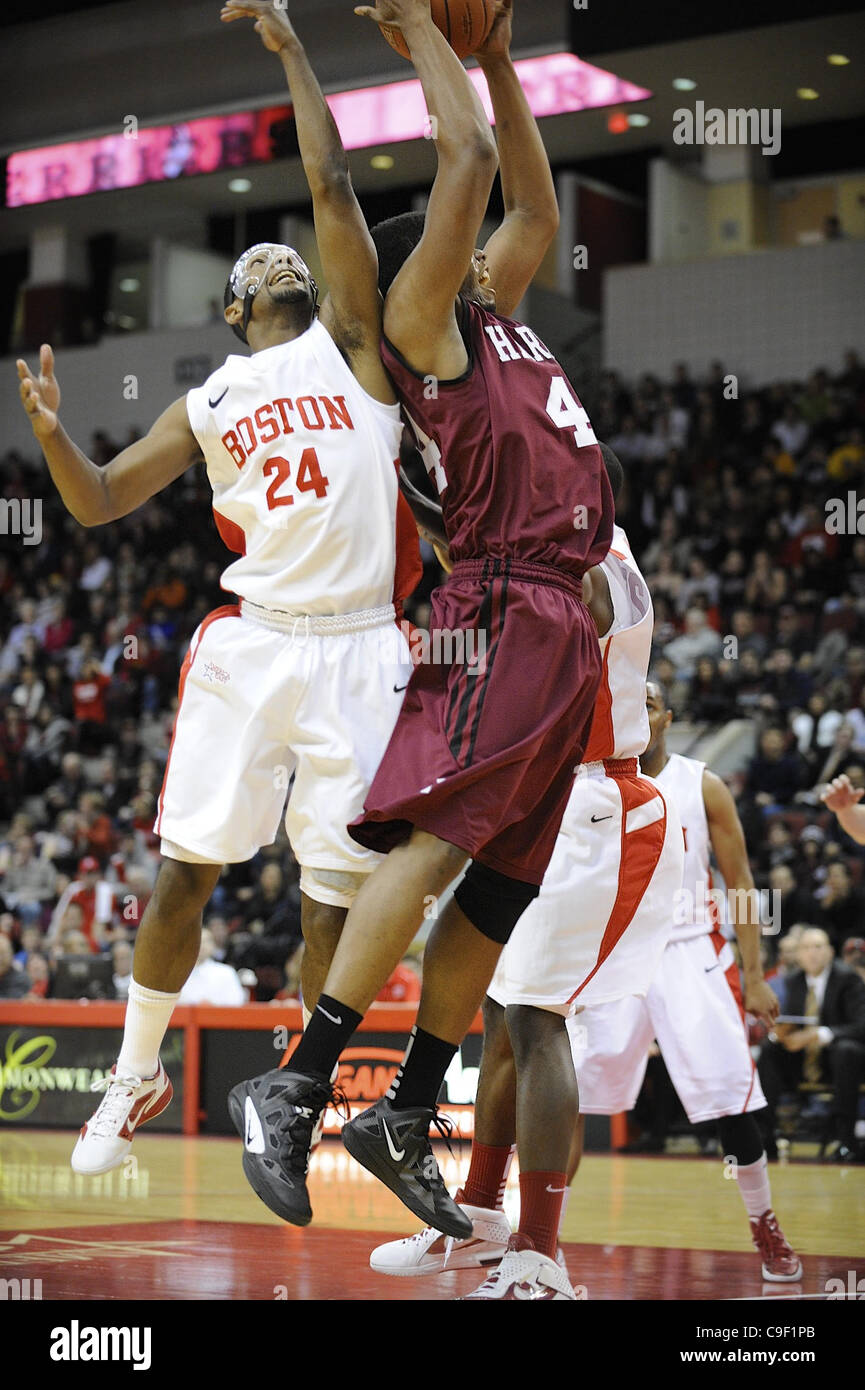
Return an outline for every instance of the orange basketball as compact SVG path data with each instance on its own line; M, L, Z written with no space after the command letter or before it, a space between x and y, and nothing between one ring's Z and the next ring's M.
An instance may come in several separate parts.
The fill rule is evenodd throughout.
M472 54L485 40L492 26L495 14L494 0L429 0L433 21L446 38L458 57L464 58ZM390 45L405 58L410 58L410 53L399 30L387 25L381 25L381 30Z

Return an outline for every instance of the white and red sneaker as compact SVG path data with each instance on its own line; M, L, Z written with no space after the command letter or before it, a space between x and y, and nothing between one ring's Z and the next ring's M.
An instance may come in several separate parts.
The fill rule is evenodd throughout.
M466 1300L518 1300L577 1301L577 1295L570 1282L561 1258L554 1260L537 1252L530 1238L515 1232L510 1238L504 1257L498 1265L478 1288L466 1296Z
M386 1243L373 1250L370 1257L370 1267L377 1272L397 1276L413 1276L441 1273L452 1269L475 1268L497 1263L503 1256L512 1231L503 1211L475 1207L465 1203L463 1191L459 1189L454 1199L474 1223L472 1236L465 1239L453 1239L430 1227L411 1237Z
M83 1126L71 1157L73 1171L86 1175L99 1175L118 1167L129 1152L136 1127L160 1114L169 1104L173 1095L172 1085L160 1061L156 1076L144 1080L126 1073L118 1074L116 1064L106 1077L90 1086L92 1091L106 1090L105 1095L94 1115Z
M774 1212L770 1209L757 1218L750 1218L752 1240L762 1259L762 1272L764 1280L774 1282L792 1282L802 1278L802 1270L801 1261L783 1235Z

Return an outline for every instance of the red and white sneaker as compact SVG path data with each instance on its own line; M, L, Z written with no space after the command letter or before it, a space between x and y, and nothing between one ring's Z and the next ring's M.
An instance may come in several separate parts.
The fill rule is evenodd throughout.
M83 1126L71 1158L72 1170L85 1175L99 1175L118 1167L129 1152L136 1127L160 1114L169 1104L173 1095L172 1085L160 1061L156 1076L147 1080L124 1073L118 1076L116 1064L106 1077L90 1086L93 1091L105 1090L106 1094L93 1116Z
M770 1209L757 1218L750 1218L752 1240L762 1259L762 1272L764 1280L774 1282L792 1282L802 1278L802 1270L801 1261L783 1235L774 1212Z
M430 1227L411 1237L386 1243L373 1250L370 1257L370 1267L376 1272L399 1276L414 1276L439 1273L453 1269L484 1267L498 1262L505 1252L511 1233L510 1224L502 1211L475 1207L465 1203L463 1191L459 1190L453 1199L473 1221L473 1235L465 1239L453 1239Z
M554 1260L537 1252L531 1240L519 1232L510 1237L505 1255L499 1264L476 1290L466 1296L466 1300L518 1300L577 1301L577 1295L571 1284L561 1259Z

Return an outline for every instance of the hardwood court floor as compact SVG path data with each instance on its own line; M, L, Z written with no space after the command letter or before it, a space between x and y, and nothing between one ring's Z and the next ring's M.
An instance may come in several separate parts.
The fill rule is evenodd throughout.
M43 1299L238 1300L447 1300L469 1292L483 1277L476 1271L456 1271L432 1278L396 1279L370 1273L367 1256L376 1243L420 1228L395 1198L356 1165L335 1141L327 1141L314 1158L310 1184L315 1220L305 1231L286 1226L265 1209L242 1179L238 1140L140 1135L125 1166L99 1178L80 1178L67 1165L74 1136L59 1131L0 1132L0 1278L42 1279ZM683 1157L650 1158L592 1155L585 1159L568 1208L563 1240L572 1283L584 1286L588 1299L721 1299L775 1297L824 1298L827 1278L865 1277L865 1167L843 1168L803 1161L770 1168L774 1200L783 1228L803 1258L804 1274L800 1285L764 1285L735 1182L724 1178L723 1161ZM454 1187L467 1161L439 1154L446 1180ZM515 1215L519 1194L511 1181L508 1213Z

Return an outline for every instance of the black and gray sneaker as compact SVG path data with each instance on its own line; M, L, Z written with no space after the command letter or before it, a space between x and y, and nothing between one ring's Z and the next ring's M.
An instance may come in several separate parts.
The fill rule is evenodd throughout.
M450 1196L441 1177L429 1138L429 1129L432 1122L446 1140L453 1126L433 1108L395 1109L387 1098L383 1098L342 1128L342 1140L349 1153L392 1191L414 1214L436 1230L458 1239L464 1239L472 1235L472 1221Z
M306 1182L312 1133L319 1116L333 1096L333 1087L319 1079L276 1069L235 1086L228 1095L229 1114L244 1143L243 1168L246 1178L260 1199L283 1220L299 1226L306 1226L313 1217Z

